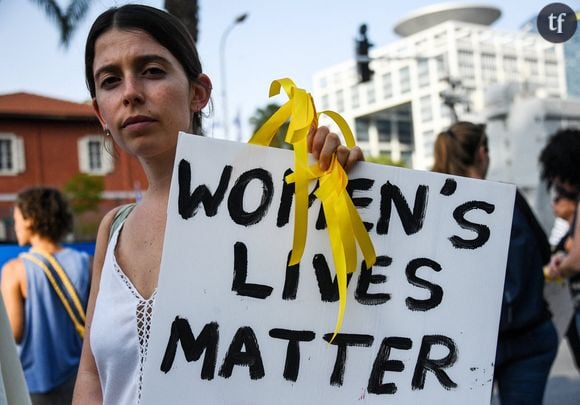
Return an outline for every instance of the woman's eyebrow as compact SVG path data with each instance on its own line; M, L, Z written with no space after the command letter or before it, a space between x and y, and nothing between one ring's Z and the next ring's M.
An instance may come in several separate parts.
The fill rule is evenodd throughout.
M154 62L165 64L168 64L169 62L165 57L155 54L147 54L135 57L134 61L134 65L140 67L149 63ZM104 73L111 72L115 72L120 70L119 65L115 63L111 63L103 66L97 69L94 74L95 78Z

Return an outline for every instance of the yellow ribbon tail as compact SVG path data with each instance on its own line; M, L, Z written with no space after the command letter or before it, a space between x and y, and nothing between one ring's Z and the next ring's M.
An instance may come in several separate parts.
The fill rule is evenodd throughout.
M335 328L331 343L342 327L347 302L348 274L355 272L358 264L357 253L357 243L362 253L368 269L376 263L376 254L370 237L346 189L348 178L335 155L328 170L322 171L317 164L308 165L308 132L317 128L320 115L327 115L337 124L344 137L346 145L350 148L355 146L354 136L344 118L334 111L324 111L317 114L313 99L309 93L297 87L291 79L284 78L272 81L269 92L270 96L278 95L283 88L289 100L276 111L250 139L250 144L269 145L280 127L290 119L285 141L294 146L294 172L285 178L286 183L295 183L294 232L289 265L295 265L299 263L303 255L307 241L309 185L311 180L319 180L319 186L315 194L321 201L326 220L335 269L339 296L339 306Z

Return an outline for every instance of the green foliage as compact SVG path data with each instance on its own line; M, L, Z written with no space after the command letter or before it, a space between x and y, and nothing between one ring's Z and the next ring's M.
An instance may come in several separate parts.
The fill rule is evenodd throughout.
M44 10L46 15L58 27L61 36L60 41L63 46L68 47L72 34L87 14L91 1L92 0L72 0L65 10L61 8L57 1L53 0L30 0Z
M259 108L255 111L253 116L249 118L249 122L252 127L252 132L256 133L261 126L280 108L280 105L275 103L269 103L263 108ZM292 149L292 145L286 143L284 139L288 128L288 122L280 127L271 141L270 146L284 149Z
M87 174L79 173L72 177L64 186L64 192L69 198L72 211L76 214L81 214L90 211L97 211L101 199L101 195L104 189L104 178L97 176L91 176Z
M197 0L164 0L164 8L170 13L182 21L192 36L192 37L196 43L198 39L198 25L199 21L198 14L199 9Z
M408 166L402 161L394 161L389 155L385 154L381 154L378 156L367 156L366 155L365 160L370 162L377 163L385 165L401 167L403 167L404 168Z

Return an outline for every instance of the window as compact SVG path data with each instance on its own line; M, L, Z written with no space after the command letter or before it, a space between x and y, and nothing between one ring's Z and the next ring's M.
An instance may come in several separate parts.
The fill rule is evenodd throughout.
M368 121L364 120L356 120L355 128L356 132L356 139L359 141L364 141L368 142L369 140L369 125Z
M113 158L105 148L105 141L110 147L110 141L101 136L95 135L97 136L86 136L78 140L79 167L81 172L94 175L103 175L112 172L113 168Z
M418 82L420 87L424 87L428 85L429 85L429 67L428 60L426 59L420 59L418 62L417 66L418 72Z
M526 58L525 61L525 65L528 72L533 76L538 76L539 73L538 60L534 58Z
M379 119L376 123L379 140L381 142L390 142L391 140L392 133L391 126L391 121L387 119Z
M387 73L382 76L383 96L383 98L386 99L391 98L393 94L391 73Z
M518 70L518 66L516 57L514 56L504 56L503 59L503 67L505 72L509 74L517 74Z
M494 54L488 53L481 53L481 62L483 81L486 83L493 83L497 82L496 69L496 59Z
M447 56L444 54L436 57L437 75L438 79L442 79L448 76L447 61Z
M460 50L458 53L458 57L459 71L460 75L464 78L475 78L474 63L473 56L473 52L464 50Z
M398 123L398 138L400 143L407 144L409 145L412 144L412 131L411 122L401 121L399 122Z
M15 175L25 171L25 160L23 139L13 134L0 134L0 175Z

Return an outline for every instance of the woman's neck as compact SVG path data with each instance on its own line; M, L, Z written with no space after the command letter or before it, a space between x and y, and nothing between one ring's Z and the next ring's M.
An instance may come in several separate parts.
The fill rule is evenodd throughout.
M58 251L63 248L57 243L53 241L39 235L34 235L30 237L30 242L32 249L41 251L46 252L51 254Z
M469 166L467 169L467 177L478 179L485 179L485 175L482 172L481 168L480 168L476 166Z
M160 197L168 196L171 183L172 172L173 170L174 154L162 159L158 158L156 159L140 159L140 161L148 181L148 185L147 194Z

